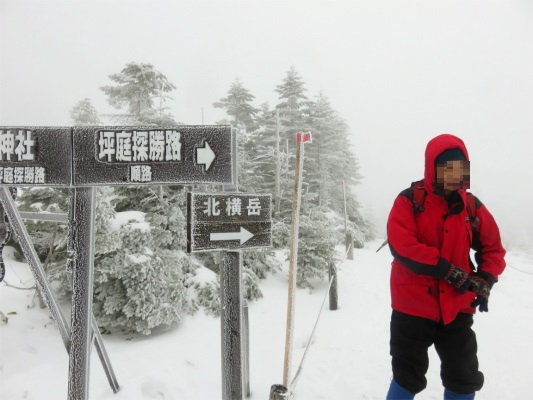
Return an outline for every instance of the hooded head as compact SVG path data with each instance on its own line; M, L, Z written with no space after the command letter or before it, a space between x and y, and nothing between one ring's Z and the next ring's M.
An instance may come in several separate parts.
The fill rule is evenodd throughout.
M424 186L428 193L433 193L442 194L443 192L442 182L437 182L436 165L443 165L448 162L459 161L469 161L469 158L467 150L462 140L454 135L448 134L441 134L428 142L425 154L425 163Z

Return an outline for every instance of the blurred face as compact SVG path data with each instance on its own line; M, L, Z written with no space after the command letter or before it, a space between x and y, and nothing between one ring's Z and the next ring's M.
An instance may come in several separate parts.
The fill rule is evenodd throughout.
M456 160L452 161L449 161L444 164L438 164L436 167L437 184L447 191L454 191L460 189L468 189L470 186L470 165L469 161L463 161Z

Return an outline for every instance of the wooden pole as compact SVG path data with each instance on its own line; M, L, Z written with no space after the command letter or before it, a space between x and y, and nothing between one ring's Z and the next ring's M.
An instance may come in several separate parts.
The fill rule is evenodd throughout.
M69 375L68 396L69 400L88 400L90 363L90 359L93 337L91 324L92 316L93 284L94 253L95 191L94 187L73 188L73 197L71 207L74 207L74 219L72 228L74 232L74 249L75 259L72 277L72 287L73 291L72 298L71 327L71 346L69 356Z
M347 210L346 193L346 189L345 180L342 181L343 189L344 210L345 228L345 252L348 253L349 251L350 242L349 240L347 226ZM351 259L353 258L349 258L347 259Z
M337 273L337 269L334 262L330 262L329 265L329 276L330 282L332 279L331 286L329 293L329 302L330 310L337 310L338 306L338 296Z
M280 137L280 124L279 109L276 109L276 142L275 153L276 161L275 184L275 216L279 216L280 210L280 174L281 172L280 145L279 141Z
M295 180L293 198L292 220L291 229L289 263L289 289L288 298L287 319L286 340L283 375L283 385L288 388L291 371L292 346L293 336L294 312L294 304L295 302L294 295L296 284L296 276L298 249L299 217L303 168L303 162L304 144L303 136L298 144L297 142L295 174Z
M353 237L351 233L348 233L346 237L346 245L347 249L346 254L348 260L353 260L353 254L354 242Z
M270 396L269 395L269 400L285 400L289 398L289 393L287 387L277 384L271 387Z
M243 349L242 326L243 310L242 312L243 298L241 289L242 277L242 256L240 251L225 251L221 253L220 271L221 307L221 336L222 358L222 396L223 400L242 400L244 391L243 366Z
M250 344L249 331L249 315L248 304L246 300L243 300L243 350L244 354L243 361L244 369L243 367L244 379L244 390L246 398L251 398L250 381L249 344Z

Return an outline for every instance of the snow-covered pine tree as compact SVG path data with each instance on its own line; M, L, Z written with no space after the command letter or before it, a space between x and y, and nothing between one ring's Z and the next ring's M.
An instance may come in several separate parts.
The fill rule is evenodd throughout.
M248 132L253 131L256 127L254 117L259 110L251 105L251 103L255 98L255 96L251 94L249 90L245 88L239 78L237 76L227 93L227 97L221 99L212 105L216 108L222 108L226 110L227 115L233 117L232 124L235 127L243 125Z
M130 62L118 73L109 75L109 78L117 84L114 86L104 86L100 88L108 97L108 101L110 105L119 110L126 108L127 111L112 116L116 121L133 125L170 124L174 123L172 115L166 113L163 104L168 97L162 95L176 89L175 85L169 81L165 75L155 69L152 64ZM159 109L155 108L154 98L159 100Z
M95 125L99 125L101 122L98 113L92 104L90 98L85 98L81 100L71 109L70 114L72 120L74 121L75 125L84 126Z
M281 147L287 155L288 154L286 167L287 173L281 181L281 191L283 194L280 204L280 215L276 216L276 223L290 224L292 208L292 199L294 176L294 164L296 149L296 132L305 132L310 130L306 120L309 113L309 109L310 103L306 95L307 90L304 82L302 78L297 72L294 66L291 66L281 84L277 85L275 90L279 96L279 102L276 107L279 112L280 135Z
M306 181L309 185L309 190L317 194L316 204L330 207L341 215L344 209L343 198L343 182L350 192L359 182L360 178L358 163L348 138L348 127L331 106L328 98L321 91L316 101L311 104L308 122L313 132L313 143L306 148Z
M302 78L297 72L294 66L291 66L285 77L280 85L277 85L275 91L278 93L280 102L276 106L280 111L280 115L283 120L286 127L288 127L289 139L293 139L292 135L296 133L299 129L304 128L303 124L307 109L309 105L308 99L306 95L307 90L305 86L305 83ZM291 131L296 129L296 132Z
M305 182L309 184L308 191L316 194L315 204L319 206L326 206L336 213L342 220L337 230L344 231L344 191L346 191L346 211L349 219L348 228L357 247L361 247L365 241L372 239L374 235L372 225L361 216L359 211L360 207L354 190L360 181L359 166L352 144L349 139L349 127L332 107L327 97L321 92L315 101L310 104L307 121L313 133L313 143L306 148L305 163Z

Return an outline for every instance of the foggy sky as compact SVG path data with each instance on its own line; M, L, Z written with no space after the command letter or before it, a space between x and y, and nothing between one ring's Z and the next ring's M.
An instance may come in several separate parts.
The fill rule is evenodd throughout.
M255 107L268 100L272 108L278 100L274 90L293 64L306 83L310 100L322 90L348 125L364 179L355 192L366 212L371 212L382 234L394 196L423 174L425 144L439 133L452 133L464 139L472 162L472 192L484 202L499 222L505 244L533 245L533 212L530 205L533 194L533 3L529 1L307 1L303 2L267 1L68 1L40 1L0 0L0 125L26 125L71 126L69 112L75 103L88 96L99 112L113 112L98 87L111 84L108 75L119 72L129 61L151 63L178 87L168 104L176 120L192 124L203 123L210 124L226 116L222 110L212 108L212 103L224 96L237 75L256 98Z

